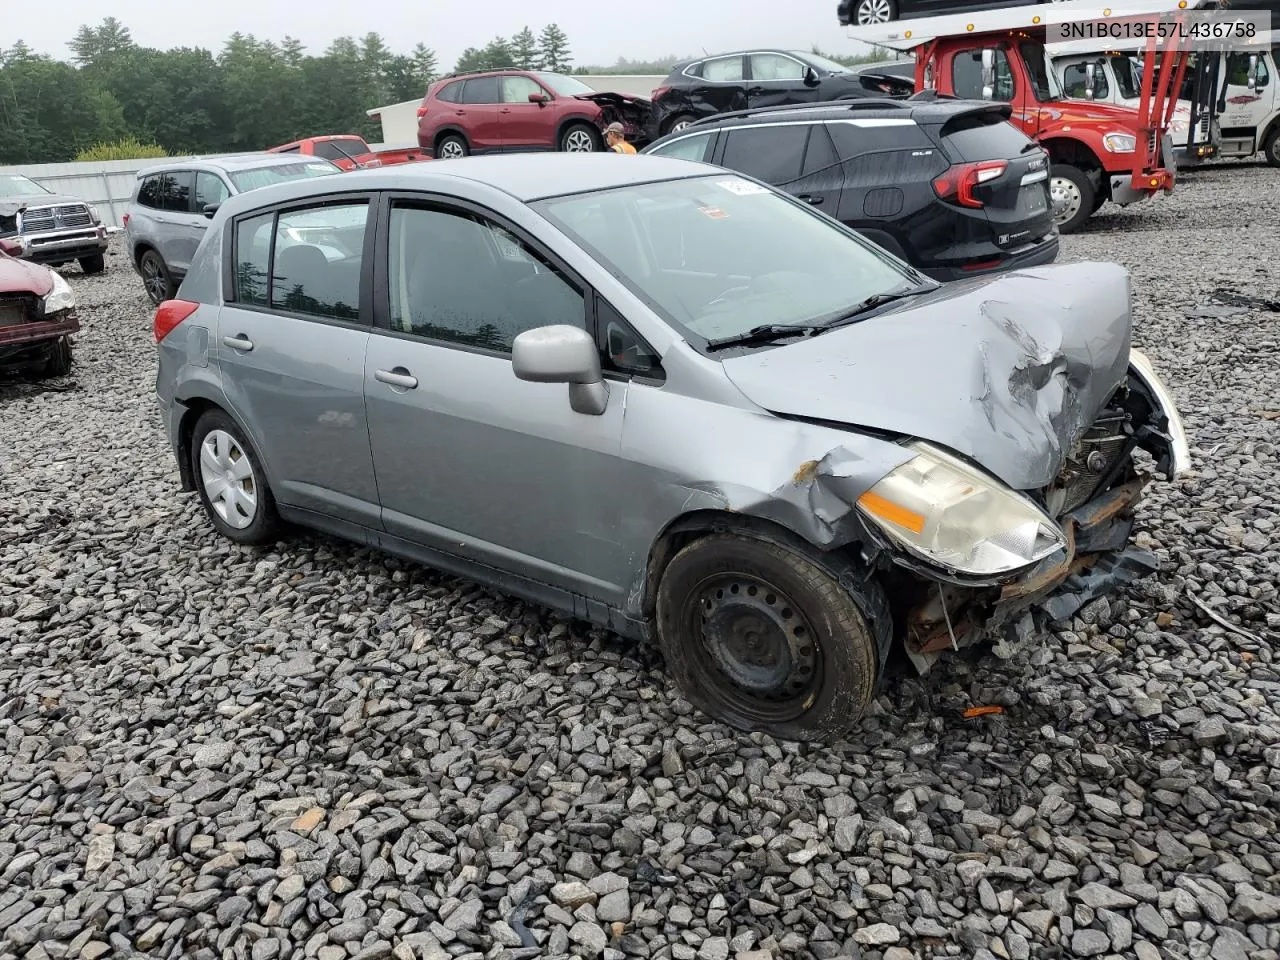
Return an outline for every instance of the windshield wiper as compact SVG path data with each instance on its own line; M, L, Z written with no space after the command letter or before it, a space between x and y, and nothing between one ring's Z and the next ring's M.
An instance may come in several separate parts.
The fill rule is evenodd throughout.
M825 328L812 324L762 324L740 333L708 340L706 348L709 352L732 346L769 342L787 337L800 336L811 336Z
M874 295L865 299L852 307L837 314L824 325L824 329L838 326L850 322L867 313L885 304L904 299L935 289L935 285L923 285L904 290Z

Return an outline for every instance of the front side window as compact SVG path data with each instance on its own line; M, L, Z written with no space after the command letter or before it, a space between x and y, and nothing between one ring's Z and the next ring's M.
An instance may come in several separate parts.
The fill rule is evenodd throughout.
M702 161L706 158L708 149L714 135L708 134L684 137L661 146L651 151L654 155L687 160Z
M271 277L270 303L273 308L315 316L346 320L359 319L360 277L368 210L367 202L359 201L281 213L277 219Z
M195 185L195 208L197 212L203 212L206 206L220 204L230 196L229 191L222 179L215 174L208 172L202 171L197 173Z
M537 95L546 96L545 92L540 85L528 77L517 75L501 77L502 98L504 103L529 103L529 95Z
M482 217L467 212L397 204L391 212L389 256L390 322L394 330L445 342L508 354L515 336L527 330L554 324L568 324L585 328L584 293L550 263L503 228Z
M740 82L744 80L743 67L743 58L739 56L733 56L706 61L703 65L702 76L706 80L714 82Z
M802 81L805 74L805 67L795 59L772 53L760 53L750 55L751 74L753 81Z
M994 50L994 82L989 96L984 96L983 67L982 60L984 49L978 48L957 53L953 58L952 69L952 83L956 96L964 99L1012 101L1015 95L1014 81L1007 54L1003 48L989 48Z
M1043 103L1061 98L1063 94L1049 56L1043 44L1035 41L1022 41L1018 48L1021 55L1037 99ZM1004 68L1009 77L1007 81L1009 93L1007 97L996 97L1000 99L1012 100L1014 96L1014 82L1006 59ZM997 91L1001 89L999 58L997 58Z
M495 104L501 102L501 95L497 76L490 76L466 80L462 102L469 104Z
M1110 62L1116 81L1119 96L1123 99L1136 99L1140 97L1140 88L1141 84L1140 75L1135 61L1128 56L1111 56Z
M731 130L727 135L727 141L720 165L776 185L788 183L800 176L806 141L810 129L809 125L791 125L781 124Z
M919 279L836 222L766 188L737 176L723 174L639 185L538 201L532 205L677 329L707 339L735 336L762 324L803 324L830 321L874 295L916 288Z
M587 94L592 94L599 92L577 78L560 74L544 72L539 72L537 75L540 81L560 96L566 97Z

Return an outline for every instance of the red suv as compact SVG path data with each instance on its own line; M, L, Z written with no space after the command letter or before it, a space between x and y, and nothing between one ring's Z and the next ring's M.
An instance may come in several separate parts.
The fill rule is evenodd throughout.
M640 141L647 124L649 100L595 90L575 78L555 73L511 69L451 75L431 83L418 111L418 142L423 151L438 159L460 158L469 154L538 150L589 152L603 149L603 130L610 122L622 122L628 141Z

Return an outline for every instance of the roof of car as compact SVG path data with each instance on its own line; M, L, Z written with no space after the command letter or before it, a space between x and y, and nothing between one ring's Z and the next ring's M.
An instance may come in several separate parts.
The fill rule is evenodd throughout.
M300 155L295 153L285 154L262 152L202 158L174 159L141 169L137 174L139 178L173 169L194 169L219 170L227 172L300 163L328 163L322 158Z
M944 123L956 115L973 112L1007 111L1011 108L1005 103L945 98L921 100L870 97L813 104L784 105L709 116L687 127L675 136L684 136L699 130L748 125L849 120L899 118L927 125Z
M479 156L359 169L341 174L342 192L369 190L448 191L450 182L469 181L499 190L522 202L638 184L675 180L725 172L711 166L677 159L601 152L586 154L551 152ZM238 210L289 202L333 191L336 178L323 177L298 180L266 187L234 197L225 206Z

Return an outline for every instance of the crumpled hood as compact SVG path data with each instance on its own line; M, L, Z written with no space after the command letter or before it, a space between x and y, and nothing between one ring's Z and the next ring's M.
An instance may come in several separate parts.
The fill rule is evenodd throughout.
M16 259L0 253L0 293L32 293L40 297L46 296L53 287L53 279L51 269L42 265Z
M603 105L635 105L641 107L648 107L651 103L649 99L613 92L595 92L597 93L575 95L576 99L588 100Z
M1129 273L1121 266L1107 262L1033 268L974 280L957 281L886 312L837 330L775 348L761 348L723 361L727 375L752 402L772 412L894 432L930 441L969 457L1016 490L1034 490L1048 485L1057 476L1064 460L1127 373L1131 333Z
M28 195L0 197L0 215L11 216L27 207L40 207L54 205L86 204L83 199L67 195L39 193Z

